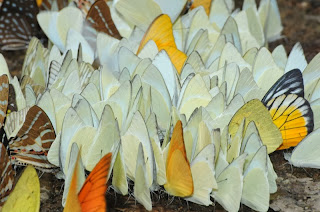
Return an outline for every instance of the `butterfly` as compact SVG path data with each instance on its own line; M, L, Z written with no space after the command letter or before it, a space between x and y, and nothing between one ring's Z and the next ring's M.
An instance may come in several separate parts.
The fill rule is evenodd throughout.
M266 106L269 111L273 121L276 126L280 129L282 136L283 140L283 144L277 150L286 149L295 146L307 135L312 132L314 127L314 123L313 112L309 103L304 97L304 86L302 74L299 69L293 69L282 76L269 90L262 99L262 103Z
M0 154L0 172L1 176L0 193L0 207L3 205L7 198L10 192L13 187L14 179L14 171L12 167L10 159L7 153L7 150L3 141L4 136L3 138L2 136L2 142L0 142L0 149L1 147ZM4 133L3 129L2 132ZM1 134L4 135L5 137L5 134Z
M5 119L6 117L7 108L8 104L9 94L9 81L8 76L4 74L0 76L0 127L2 127Z
M26 115L25 120L22 126L14 138L10 138L9 143L9 147L10 151L11 159L14 164L19 165L31 164L40 169L44 171L52 171L56 167L50 163L47 159L47 154L51 145L55 138L55 132L52 125L50 120L44 111L39 107L35 105L31 107L28 111Z
M210 13L211 6L212 2L211 0L188 0L186 4L185 10L184 13L186 13L189 9L191 10L196 8L197 7L202 6L205 10L206 14L209 15Z
M81 190L78 192L77 186L79 182L79 172L83 171L80 155L78 148L75 143L72 147L71 154L76 152L76 161L73 161L74 164L73 169L69 174L72 174L65 206L64 211L106 211L106 205L105 195L107 188L107 180L111 162L112 154L113 153L109 153L102 157L96 165L83 184Z
M38 6L40 10L45 10L49 11L53 9L51 8L57 8L59 10L63 9L64 7L68 6L68 0L36 0L37 6Z
M30 165L24 169L24 170L13 190L10 194L8 198L3 207L2 211L39 211L40 209L40 184L38 176L36 171L34 167Z
M97 0L90 8L90 9L87 14L86 18L94 29L95 29L99 32L103 32L115 38L120 39L121 39L121 36L118 31L112 19L110 9L105 0Z
M171 20L169 16L164 14L157 17L151 24L143 37L138 49L137 54L141 51L148 41L153 40L156 44L158 48L159 51L164 50L165 50L170 58L176 69L178 73L180 73L185 62L187 58L187 56L177 48L173 34L172 25Z
M42 35L41 30L37 22L36 15L38 14L39 10L34 0L4 0L2 5L0 9L0 46L1 50L16 50L23 49L27 48L29 42L33 36L41 37Z
M168 154L166 164L166 169L167 181L164 187L169 194L176 196L184 197L192 195L194 190L193 178L192 177L190 165L186 155L185 144L184 146L183 134L182 123L179 119L176 124L174 128L171 140L169 146Z
M73 2L75 3L78 8L82 10L82 11L86 16L88 13L88 12L92 6L96 1L97 0L74 0Z

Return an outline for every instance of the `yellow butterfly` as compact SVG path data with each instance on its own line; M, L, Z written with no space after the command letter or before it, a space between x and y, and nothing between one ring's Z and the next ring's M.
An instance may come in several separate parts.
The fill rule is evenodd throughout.
M2 209L3 212L10 211L25 211L36 212L40 210L40 184L38 176L36 171L34 167L30 165L25 168L25 169L14 189L9 196Z

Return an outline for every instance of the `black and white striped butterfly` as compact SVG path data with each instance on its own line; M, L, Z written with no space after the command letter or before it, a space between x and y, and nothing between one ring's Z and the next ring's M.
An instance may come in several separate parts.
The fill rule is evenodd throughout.
M27 48L29 42L33 36L40 37L41 35L41 30L37 22L36 17L39 11L35 0L4 0L0 9L0 46L1 50L16 50L23 49Z

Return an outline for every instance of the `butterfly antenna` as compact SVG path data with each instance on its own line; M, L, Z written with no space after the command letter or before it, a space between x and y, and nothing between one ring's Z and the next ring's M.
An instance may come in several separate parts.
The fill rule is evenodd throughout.
M190 201L186 201L188 211L190 211L189 202Z
M63 189L65 185L65 180L60 187L59 193L60 195L63 191Z
M39 179L43 176L45 172L40 170L38 170L39 174Z
M168 198L169 201L168 202L167 206L172 204L173 200L174 202L174 197L173 195L171 199ZM170 197L169 194L168 197Z
M306 173L308 177L312 178L313 176L303 167L301 167L305 172Z

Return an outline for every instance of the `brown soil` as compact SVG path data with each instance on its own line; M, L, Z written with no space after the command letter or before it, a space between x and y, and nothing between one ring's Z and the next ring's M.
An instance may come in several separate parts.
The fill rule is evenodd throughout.
M276 194L271 195L270 207L269 211L320 211L320 170L314 169L304 169L291 166L283 157L283 152L290 152L291 150L274 152L270 155L275 170L279 177L278 181L278 190ZM285 37L269 45L272 50L279 44L283 44L288 53L296 42L300 42L305 52L307 60L310 61L320 50L320 2L317 0L278 0L279 6L284 27L283 34ZM62 211L61 202L63 187L63 181L57 179L53 174L39 173L41 186L41 211ZM172 197L163 192L152 193L153 211L224 211L218 204L210 207L205 207L195 204L186 202L182 199ZM143 207L137 203L132 195L124 196L116 195L111 188L107 194L108 207L110 211L144 211ZM5 57L9 67L11 74L20 77L25 51L16 51L14 52L1 52ZM245 206L241 206L240 211L252 211ZM241 5L242 0L238 0L236 5Z

